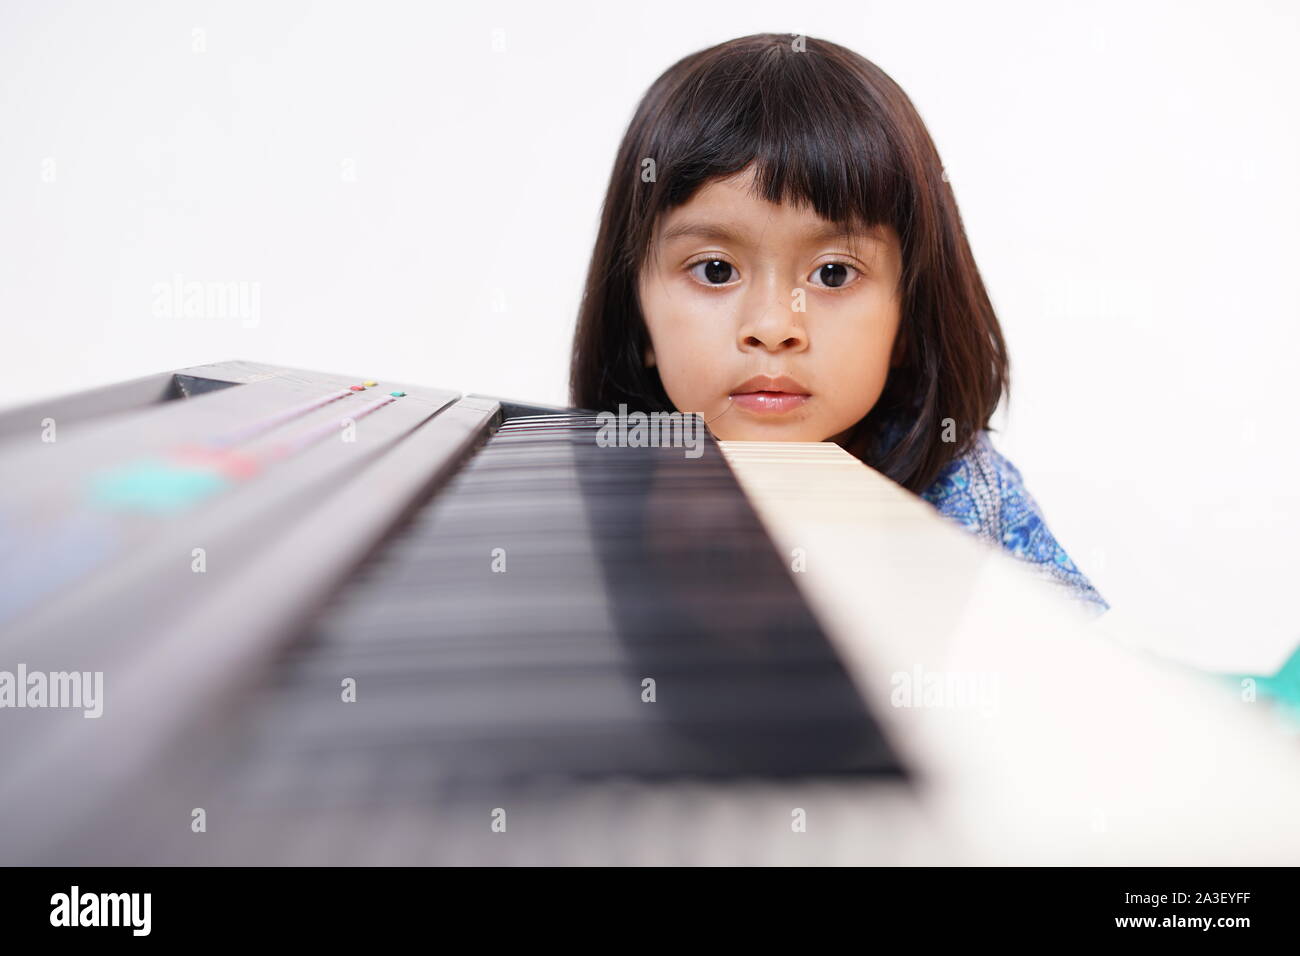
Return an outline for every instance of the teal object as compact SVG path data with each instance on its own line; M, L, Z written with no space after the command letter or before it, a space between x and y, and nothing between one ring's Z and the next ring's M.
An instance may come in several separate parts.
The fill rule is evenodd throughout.
M153 513L171 513L183 510L226 487L229 481L220 473L199 465L182 465L159 459L144 459L101 474L92 481L91 496L95 504L106 508Z
M1246 680L1253 681L1258 700L1269 700L1276 709L1277 715L1295 731L1300 734L1300 647L1298 647L1274 675L1222 675L1226 680L1231 682L1239 692L1244 689L1242 682Z

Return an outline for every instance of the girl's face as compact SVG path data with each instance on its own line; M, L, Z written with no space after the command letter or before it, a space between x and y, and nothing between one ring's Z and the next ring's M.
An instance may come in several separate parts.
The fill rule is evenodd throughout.
M843 235L809 208L773 204L752 193L752 169L704 184L688 202L669 213L659 225L637 287L651 342L645 363L657 366L666 392L678 411L701 413L718 439L728 440L820 441L838 439L869 412L881 395L894 353L900 318L901 247L892 227L880 226L870 234Z

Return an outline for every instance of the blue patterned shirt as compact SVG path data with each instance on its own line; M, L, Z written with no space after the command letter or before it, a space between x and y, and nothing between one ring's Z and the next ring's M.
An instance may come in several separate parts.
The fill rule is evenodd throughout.
M1108 609L1108 604L1060 546L1049 530L1038 506L1025 487L1019 470L993 447L986 431L981 431L968 451L947 465L922 496L942 514L977 535L996 544L1017 558L1033 565L1040 573L1068 589L1071 595L1099 614Z

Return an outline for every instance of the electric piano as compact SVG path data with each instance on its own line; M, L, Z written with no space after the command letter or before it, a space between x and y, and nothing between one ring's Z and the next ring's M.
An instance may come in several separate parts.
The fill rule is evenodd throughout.
M1298 863L1300 838L1285 822L1300 793L1300 756L1275 726L1214 683L1141 653L1088 620L1012 559L987 548L833 444L717 442L707 435L700 449L600 441L600 414L401 383L226 361L49 400L0 414L0 766L0 862L27 864L573 864Z

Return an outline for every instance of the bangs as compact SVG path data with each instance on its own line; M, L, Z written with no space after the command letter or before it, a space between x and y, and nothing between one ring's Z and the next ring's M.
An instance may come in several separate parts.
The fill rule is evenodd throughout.
M738 45L692 69L692 56L668 72L646 98L657 99L654 122L643 131L641 157L655 160L655 181L641 183L630 237L634 248L626 250L632 263L642 262L661 216L688 201L705 183L737 174L753 166L755 192L771 202L812 209L821 218L852 232L888 223L903 238L915 194L882 106L873 99L870 80L853 61L846 61L809 39L806 52L795 52L786 39L755 38L752 44Z

